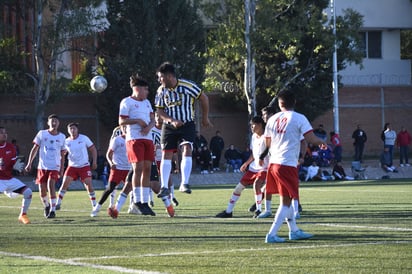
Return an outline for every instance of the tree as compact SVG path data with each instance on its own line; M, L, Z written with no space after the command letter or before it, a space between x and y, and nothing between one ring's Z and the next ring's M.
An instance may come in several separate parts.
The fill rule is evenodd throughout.
M5 0L1 2L2 11L5 8L14 11L17 17L23 22L31 22L22 28L22 32L24 32L23 39L17 47L22 47L22 45L29 44L28 51L32 56L33 64L33 69L28 71L26 74L31 80L33 84L34 106L34 114L37 130L43 128L43 119L47 103L52 93L57 91L53 87L58 79L60 70L65 70L59 64L64 53L68 52L79 51L90 53L93 51L93 45L87 46L85 43L83 48L75 48L71 42L73 38L85 38L98 31L104 23L102 19L103 14L99 14L98 10L94 9L103 1L95 0L73 1L72 0L48 1L40 0L16 2ZM30 14L34 17L30 21L28 16Z
M197 13L196 1L181 0L167 1L155 1L138 0L134 1L109 1L107 19L110 26L101 37L99 52L102 61L101 66L109 83L108 89L99 96L99 115L108 127L112 127L118 123L118 110L120 100L124 97L130 95L129 77L134 73L138 73L149 81L150 87L149 98L153 100L158 83L155 73L156 68L164 61L169 61L176 65L178 76L192 80L200 84L204 77L204 71L205 59L203 55L205 51L205 31L202 20Z
M292 1L280 0L261 0L256 2L255 26L251 37L254 53L254 57L256 64L256 86L257 104L262 107L273 102L273 97L282 89L293 89L298 99L296 109L306 115L312 120L332 107L332 94L331 90L332 76L332 55L334 39L330 24L324 12L328 7L328 0L296 0ZM212 88L215 81L229 81L242 86L244 70L244 61L246 54L243 29L245 11L242 1L230 0L215 2L214 7L208 6L205 10L212 20L216 23L217 27L209 32L207 56L211 58L207 70L209 77L206 83ZM342 69L349 63L361 64L362 54L360 47L361 41L358 31L362 24L362 16L353 10L346 10L343 16L337 17L338 70ZM240 94L230 94L229 96L244 100L244 96ZM215 12L220 9L221 13Z

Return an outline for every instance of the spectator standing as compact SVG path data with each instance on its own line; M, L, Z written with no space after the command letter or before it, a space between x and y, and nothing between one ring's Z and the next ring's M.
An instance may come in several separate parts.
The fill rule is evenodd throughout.
M224 140L221 136L221 134L219 130L217 132L216 130L216 135L211 138L210 145L210 149L214 157L213 160L213 170L219 170L221 155L223 150L225 146Z
M212 126L209 117L209 102L208 98L196 84L190 81L176 78L175 67L171 63L165 62L157 70L158 79L161 84L157 91L155 99L155 106L159 115L163 121L161 139L163 152L160 168L161 190L157 197L161 198L169 195L168 183L172 166L172 155L179 147L182 151L181 170L181 182L179 190L188 194L191 193L189 182L192 166L192 146L195 139L196 126L194 120L195 115L194 106L195 100L199 100L202 110L202 126L207 127Z
M12 198L19 194L23 195L22 204L20 211L20 214L18 218L19 222L26 224L30 223L27 213L32 200L32 190L23 183L18 179L13 176L13 170L17 170L20 173L23 169L24 165L21 161L17 159L17 155L16 150L13 144L7 142L8 135L6 129L0 126L0 192Z
M330 133L331 141L333 149L334 159L335 162L341 162L342 154L342 146L340 138L338 133L337 133L333 131L331 132Z
M393 162L393 150L396 140L397 135L395 131L393 129L392 131L391 125L390 123L386 123L384 126L384 130L382 131L381 138L383 140L384 144L384 148L388 148L390 159L391 165Z
M396 143L399 148L400 158L400 166L402 167L406 166L410 166L408 159L409 147L411 143L411 136L404 126L402 126L400 131L397 135Z
M26 173L31 171L33 161L39 151L39 161L37 171L36 183L39 187L39 192L42 203L44 207L44 216L47 218L55 218L56 203L57 201L55 186L59 177L63 177L64 167L64 156L66 152L65 147L65 135L59 132L58 128L60 124L57 114L50 114L47 119L48 129L39 131L36 135L33 141L33 146L30 152L25 169ZM49 200L47 196L47 191L49 194Z
M327 138L327 133L324 129L323 124L319 124L318 128L313 131L314 134L319 138L326 142Z
M233 172L236 173L240 172L240 167L242 164L242 156L241 152L237 149L235 147L233 144L231 144L224 154L224 156L228 164L233 167Z
M362 162L363 156L364 146L367 140L367 136L365 131L361 129L361 125L357 125L357 129L353 132L352 137L354 139L354 143L353 144L355 148L355 155L354 160L357 161Z

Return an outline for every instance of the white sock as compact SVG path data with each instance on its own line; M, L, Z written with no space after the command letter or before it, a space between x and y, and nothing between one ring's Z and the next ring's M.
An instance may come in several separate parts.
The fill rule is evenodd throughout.
M299 201L296 199L292 199L292 204L294 216L299 213Z
M276 235L284 221L289 212L290 208L290 207L282 205L279 205L273 222L268 234L271 235Z
M126 194L123 192L122 191L118 198L116 204L115 208L120 212L123 206L127 199L127 194Z
M27 187L22 194L23 195L21 211L20 215L27 213L27 212L32 200L32 191L31 189Z
M150 192L151 191L150 187L143 187L141 188L141 192L142 198L141 196L142 203L147 203L149 202Z
M292 207L290 207L289 211L286 217L286 221L290 232L294 232L300 229L297 226L295 217L294 208Z
M141 187L133 187L133 203L135 203L142 202L141 191Z
M112 207L114 204L116 193L116 189L114 189L110 195L109 198L109 207Z
M262 193L258 194L255 195L256 209L257 211L261 211L262 209Z
M184 184L188 184L192 168L192 157L190 156L184 156L182 157L181 166L181 183Z
M171 171L172 167L172 161L169 159L162 159L160 166L160 174L161 184L161 188L168 188L168 184Z
M269 212L271 212L271 207L272 201L270 200L265 200L265 210Z

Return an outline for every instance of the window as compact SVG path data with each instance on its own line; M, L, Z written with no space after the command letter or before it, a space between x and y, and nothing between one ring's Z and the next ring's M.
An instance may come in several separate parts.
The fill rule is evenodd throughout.
M382 32L380 31L370 31L366 32L360 32L363 37L363 43L364 57L367 58L373 59L374 58L382 58Z

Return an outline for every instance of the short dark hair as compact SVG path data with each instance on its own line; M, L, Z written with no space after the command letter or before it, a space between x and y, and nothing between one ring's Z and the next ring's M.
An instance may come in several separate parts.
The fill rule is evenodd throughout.
M75 122L70 122L67 126L68 128L72 126L76 126L74 127L79 128L79 123Z
M132 87L134 86L138 86L145 87L149 86L148 83L143 77L139 76L139 74L135 73L137 74L133 74L130 78L130 83Z
M255 116L251 119L251 123L260 124L264 125L265 124L264 121L261 116Z
M295 105L296 101L295 96L293 92L289 90L285 90L278 93L278 98L283 100L285 109L286 108L293 108Z
M159 72L165 74L169 74L176 75L175 70L175 69L174 65L169 62L164 62L158 67L157 72Z
M55 119L59 119L60 118L56 115L58 114L51 114L48 116L48 120L55 118Z
M261 112L265 112L269 115L272 115L276 113L276 109L275 106L271 105L270 105L263 107L261 110Z

